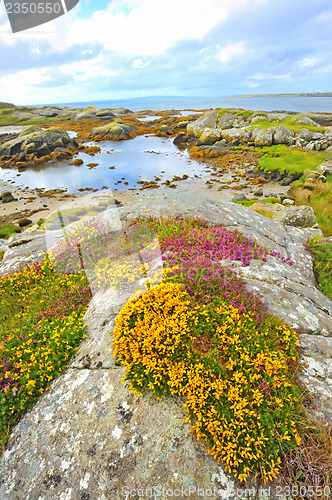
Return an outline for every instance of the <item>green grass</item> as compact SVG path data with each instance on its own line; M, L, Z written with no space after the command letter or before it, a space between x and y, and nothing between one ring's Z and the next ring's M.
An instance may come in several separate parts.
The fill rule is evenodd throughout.
M317 166L325 160L332 158L332 154L318 151L313 151L291 148L285 145L276 145L269 147L262 147L259 154L263 154L259 160L258 167L266 172L271 172L277 170L282 173L302 173L306 170L315 170Z
M293 189L296 205L307 205L312 207L317 218L319 226L325 237L332 236L332 182L328 182L324 183L318 183L313 191L308 190L300 187ZM328 176L330 181L332 176Z
M12 235L16 233L20 233L21 231L20 227L19 227L16 225L11 223L7 223L0 227L0 238L8 238Z
M317 125L303 124L291 121L292 117L288 115L285 119L281 120L270 121L266 120L260 120L251 125L250 128L257 128L268 129L275 126L281 126L291 130L296 133L301 131L304 127L305 128L313 132L321 132L325 129Z
M242 111L237 112L237 115L242 117L243 119L247 119L253 116L255 112L247 110L244 110Z
M253 111L245 110L241 109L227 108L223 108L219 110L218 115L218 119L227 113L235 114L238 116L244 118L242 119L247 119L253 116L256 113Z
M271 198L258 199L239 201L234 201L234 203L240 204L247 207L250 207L257 202L263 202L273 204L277 203L281 203L281 201L279 198L273 197L269 197Z
M0 127L5 126L10 126L31 125L35 125L50 122L64 120L64 118L55 117L49 118L44 117L40 118L35 118L27 120L21 120L17 117L14 117L10 114L0 114Z
M238 112L232 108L223 108L219 110L218 114L218 118L219 118L228 113L236 114Z
M266 118L268 117L268 114L265 112L255 112L254 115L254 117L258 117L262 116Z
M332 301L332 243L318 240L312 240L307 246L308 250L313 254L314 260L314 268L320 291L326 295Z

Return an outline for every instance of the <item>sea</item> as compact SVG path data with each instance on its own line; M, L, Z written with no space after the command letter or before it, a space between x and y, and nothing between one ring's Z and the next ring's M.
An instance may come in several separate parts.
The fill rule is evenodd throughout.
M181 97L177 96L151 97L145 97L125 99L93 100L86 102L81 102L52 103L57 105L84 108L90 106L94 106L102 108L127 108L133 111L150 110L154 111L163 110L194 110L224 108L242 108L246 110L261 111L271 111L318 112L332 113L332 97L308 96L281 96L263 95L265 96L205 97ZM47 106L51 103L45 103Z

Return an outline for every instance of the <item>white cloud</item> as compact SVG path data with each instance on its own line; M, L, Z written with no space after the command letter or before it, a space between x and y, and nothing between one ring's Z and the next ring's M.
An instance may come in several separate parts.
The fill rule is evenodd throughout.
M167 0L118 0L110 3L105 10L95 12L91 19L77 19L71 22L63 40L58 41L62 47L68 47L81 43L102 44L105 48L137 56L159 55L176 43L182 40L201 40L214 28L228 17L231 12L249 4L255 5L269 0L238 0L231 2L227 0L205 0L204 4L199 0Z
M28 103L31 98L33 103L37 95L41 93L41 85L52 80L51 72L53 71L51 67L39 68L38 71L29 69L30 70L23 70L13 74L2 76L0 78L0 87L6 100L9 95L9 100L12 100L15 95L17 99L20 96L24 96L24 100Z
M132 67L136 69L140 68L144 68L148 66L149 66L150 62L149 60L145 62L144 62L142 58L138 58L140 59L135 59L132 64Z
M231 44L224 47L220 48L215 56L217 60L218 60L224 64L228 63L232 60L242 56L248 53L249 51L248 49L244 47L243 43L239 42L240 43Z
M311 67L315 66L321 62L321 60L320 58L306 57L297 62L299 66L304 66L308 68Z
M108 68L103 54L100 54L95 58L88 60L72 62L61 66L60 71L65 74L73 78L74 81L89 81L100 80L100 78L104 78L116 76L117 72L113 70Z

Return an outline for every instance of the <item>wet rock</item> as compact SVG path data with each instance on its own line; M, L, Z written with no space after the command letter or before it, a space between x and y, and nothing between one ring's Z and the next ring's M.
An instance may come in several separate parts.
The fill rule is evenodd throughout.
M163 125L161 125L161 127L159 129L160 132L167 134L172 134L172 128L165 124Z
M245 195L242 193L243 194L238 194L233 197L232 200L233 201L243 201L247 199Z
M18 201L14 197L11 192L5 192L0 196L2 203L8 203L14 201Z
M68 145L71 141L67 132L60 128L56 127L52 127L44 130L31 133L31 134L20 136L16 139L6 142L0 146L0 155L7 155L11 156L19 153L28 154L36 153L38 157L41 157L47 155L57 147Z
M110 123L100 127L93 128L92 131L92 135L103 137L104 136L110 135L115 137L119 139L128 139L131 129L129 126L116 122L112 122Z
M173 141L173 142L176 146L185 145L192 141L188 135L184 133L181 133L177 135Z
M32 224L32 221L29 219L25 217L20 219L19 219L17 223L18 223L19 227L23 228L24 227L28 226L28 225Z
M190 122L190 121L186 120L188 121L182 121L178 123L178 124L173 127L175 129L173 130L178 130L185 129Z
M254 196L260 197L264 195L262 194L264 194L262 190L258 190L253 192Z
M85 162L82 159L78 158L74 159L71 163L70 161L69 165L78 166L82 165Z

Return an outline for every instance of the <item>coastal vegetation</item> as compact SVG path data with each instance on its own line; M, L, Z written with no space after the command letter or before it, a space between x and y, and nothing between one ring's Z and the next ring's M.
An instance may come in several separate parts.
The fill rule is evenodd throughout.
M300 454L306 462L308 439L316 440L316 459L319 452L325 467L330 459L330 436L323 441L316 437L323 431L310 421L307 411L314 404L299 380L299 374L302 368L297 344L298 333L268 314L261 299L246 291L245 282L219 264L220 257L240 261L247 265L253 257L264 259L268 252L238 233L228 231L219 226L207 227L199 221L188 222L180 218L170 220L148 218L135 220L133 224L145 224L157 231L163 252L167 254L163 280L146 293L130 300L121 311L116 322L114 346L117 358L126 368L126 377L132 390L139 394L148 389L158 398L176 394L185 397L188 419L192 424L192 432L206 444L208 451L242 482L252 473L265 482L271 481L282 471L286 471L290 480L289 455ZM328 485L330 470L322 469L316 480L322 485ZM312 481L308 467L304 467L302 480ZM291 479L298 481L300 476Z
M3 447L9 437L11 429L49 387L52 380L62 372L78 348L80 342L84 337L83 314L92 295L83 274L64 274L53 269L47 257L43 261L25 268L16 273L0 278L0 291L1 297L0 314L0 443Z
M313 170L321 163L325 160L331 158L331 153L327 153L319 151L313 151L297 148L291 148L285 145L275 145L273 146L260 148L255 154L259 157L258 168L266 172L271 172L277 170L281 173L285 173L294 174L294 173L303 174L305 170Z
M311 253L314 259L314 268L319 288L331 301L332 299L332 241L321 239L316 240L314 239L307 243L307 248Z

